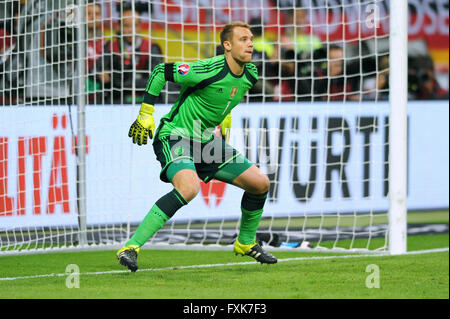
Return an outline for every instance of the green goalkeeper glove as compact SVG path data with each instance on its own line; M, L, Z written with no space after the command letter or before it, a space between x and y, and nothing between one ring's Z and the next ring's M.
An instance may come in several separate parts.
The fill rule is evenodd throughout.
M222 138L224 138L226 142L227 143L228 143L230 138L231 120L231 113L229 113L225 118L220 125L221 126L221 130Z
M147 137L152 138L155 127L154 119L152 114L156 111L153 105L142 103L139 114L137 118L131 126L129 131L128 136L132 138L133 143L138 145L147 144Z

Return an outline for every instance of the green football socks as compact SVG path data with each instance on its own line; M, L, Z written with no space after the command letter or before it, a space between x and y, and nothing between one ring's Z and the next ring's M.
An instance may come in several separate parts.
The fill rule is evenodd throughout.
M172 191L162 197L155 203L138 228L132 237L126 242L125 246L132 245L136 245L140 247L146 243L181 207L187 204L186 200L182 196L175 188ZM263 211L263 207L267 197L267 193L263 194L252 194L245 191L241 202L241 209L242 213L240 229L238 238L239 242L245 245L251 244L255 242L256 234Z
M175 214L178 209L187 204L187 202L179 192L174 188L173 190L159 199L154 205L141 223L132 237L126 242L125 246L132 245L137 245L140 247L146 243L158 230L162 228L167 221Z
M256 234L263 211L263 208L267 197L267 193L263 194L252 194L245 191L241 203L241 209L242 213L240 229L238 240L241 244L247 245L255 242Z

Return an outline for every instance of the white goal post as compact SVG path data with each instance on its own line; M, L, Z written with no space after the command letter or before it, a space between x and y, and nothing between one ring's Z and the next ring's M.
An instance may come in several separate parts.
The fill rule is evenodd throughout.
M395 19L390 19L390 88L391 92L397 92L394 94L390 94L390 136L389 145L390 151L389 166L390 170L389 179L390 194L389 201L389 252L392 254L404 254L407 250L407 208L406 204L407 196L407 108L408 97L407 95L408 81L407 55L408 49L407 45L408 39L408 3L405 1L390 1L390 10L391 16L395 16Z
M0 255L54 251L61 249L90 249L119 247L129 238L156 200L171 188L159 180L160 164L156 161L151 144L139 148L127 137L128 129L137 114L146 84L154 67L161 62L192 61L221 54L218 35L225 24L239 19L251 25L254 36L254 62L259 72L259 81L232 113L231 144L257 165L270 177L271 185L257 239L270 248L324 251L406 253L407 169L407 75L408 1L366 0L308 0L186 1L154 0L150 1L76 0L44 1L30 0L0 6L3 34L0 85ZM202 183L200 195L180 211L144 246L149 248L228 249L239 232L241 190L214 180L207 184ZM169 111L179 92L177 84L167 83L155 107L157 120Z

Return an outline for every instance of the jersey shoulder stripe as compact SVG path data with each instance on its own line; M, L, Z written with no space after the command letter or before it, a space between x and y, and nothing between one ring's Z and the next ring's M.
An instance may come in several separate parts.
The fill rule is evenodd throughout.
M224 66L224 63L219 63L207 67L197 68L193 68L193 71L197 73L204 72L208 72L215 69L220 68Z
M212 61L210 63L204 64L195 64L192 66L194 70L195 69L199 69L210 68L224 63L225 61L225 59L220 59L222 60Z
M245 68L244 72L249 81L254 85L258 80L258 70L256 66L252 63L247 63L245 67Z
M219 69L222 69L224 66L224 64L222 64L218 65L218 66L207 69L201 70L194 70L195 73L200 74L205 73L209 73L215 71Z
M201 60L196 63L192 65L192 70L196 73L200 73L198 74L204 73L208 73L223 68L225 64L225 60L223 56L218 58L216 57L210 59L202 60Z
M152 82L157 75L161 73L164 73L164 64L162 63L160 64L158 64L152 72L150 78L147 83L146 90L147 91L148 91L152 83Z
M252 75L256 77L257 79L258 77L258 70L256 66L252 63L248 63L247 62L246 67Z
M217 64L224 63L225 59L224 55L220 55L222 56L217 56L210 58L196 61L191 64L192 67L195 68L205 68L213 66Z

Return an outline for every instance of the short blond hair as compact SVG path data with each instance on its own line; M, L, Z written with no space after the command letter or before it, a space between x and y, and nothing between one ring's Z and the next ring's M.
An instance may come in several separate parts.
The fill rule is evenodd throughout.
M225 41L231 41L233 33L234 28L239 27L243 27L248 29L251 30L251 26L248 24L241 21L234 21L236 22L232 22L224 26L224 27L220 33L220 37L222 48Z

